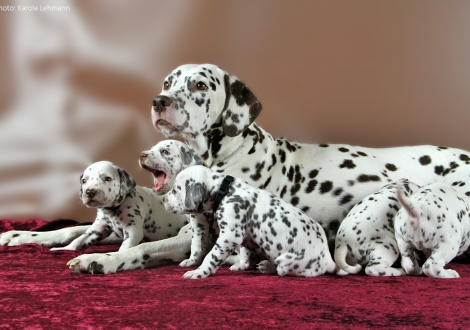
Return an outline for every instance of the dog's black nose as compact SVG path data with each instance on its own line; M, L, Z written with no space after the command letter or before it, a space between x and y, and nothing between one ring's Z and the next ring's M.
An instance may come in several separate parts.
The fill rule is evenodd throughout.
M172 104L172 99L166 96L160 95L161 96L157 96L153 101L153 109L158 112L162 112L166 110L166 108Z
M85 192L87 197L92 198L96 195L96 190L94 189L87 189Z

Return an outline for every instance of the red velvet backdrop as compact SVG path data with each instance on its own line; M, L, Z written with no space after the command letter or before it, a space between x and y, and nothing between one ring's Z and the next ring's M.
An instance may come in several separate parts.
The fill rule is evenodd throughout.
M186 280L181 277L186 270L175 265L136 271L127 271L109 275L76 274L67 269L66 262L80 253L76 252L52 252L38 245L25 245L20 247L0 247L0 328L93 329L127 328L132 329L192 328L215 329L246 329L285 328L289 329L372 328L470 328L470 315L468 311L470 287L470 265L453 263L451 267L460 273L461 279L442 280L428 278L424 276L412 277L376 278L359 275L342 277L334 276L321 276L314 278L298 278L263 275L256 271L232 272L226 266L219 270L214 276L200 280ZM0 232L12 229L50 230L75 223L61 220L50 223L39 220L20 222L0 220ZM87 253L117 250L116 246L91 248Z

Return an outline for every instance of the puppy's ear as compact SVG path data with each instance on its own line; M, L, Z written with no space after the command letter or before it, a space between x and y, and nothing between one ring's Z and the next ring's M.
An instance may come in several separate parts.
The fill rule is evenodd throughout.
M224 78L226 95L226 99L224 109L222 113L222 126L225 134L231 137L241 134L256 118L259 114L262 108L261 104L255 96L246 85L235 77L230 77L226 74Z
M135 180L124 170L119 168L118 170L120 177L120 196L123 198L133 189L135 188L136 184Z
M203 162L200 156L196 154L193 150L186 146L181 146L180 148L182 159L182 166L181 170L183 170L188 167L196 165L202 165Z
M83 193L82 184L83 174L80 175L80 181L79 179L80 184L80 188L79 195L80 201L82 198Z
M203 203L205 199L206 191L205 185L198 183L190 183L188 180L186 183L186 192L184 204L187 211L192 212L203 211Z

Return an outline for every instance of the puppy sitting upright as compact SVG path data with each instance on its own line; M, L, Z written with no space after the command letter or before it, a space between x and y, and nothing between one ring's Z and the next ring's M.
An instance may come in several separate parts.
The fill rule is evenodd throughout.
M397 213L395 219L395 233L398 247L402 257L401 264L406 273L410 275L422 273L414 254L415 250L423 251L427 259L421 268L427 276L438 278L458 278L459 274L451 269L442 268L453 259L467 250L470 244L470 225L468 197L457 193L451 186L441 183L435 183L423 187L408 198L403 191L403 187L399 185L397 191L398 200L403 206Z
M262 272L276 272L282 276L286 275L311 277L327 273L334 273L337 268L329 252L325 233L321 226L297 208L268 192L251 186L239 179L212 171L202 166L194 166L184 170L177 175L172 190L164 196L164 206L170 212L179 214L192 213L200 213L210 210L214 210L214 216L220 228L220 233L215 245L203 261L200 267L184 274L184 278L204 278L215 273L220 266L234 249L241 245L269 259L259 265Z
M143 241L154 241L174 236L185 223L185 218L173 216L171 221L163 211L161 198L155 194L150 189L138 186L126 171L107 161L100 161L89 166L80 177L81 188L80 193L81 202L86 206L97 208L97 216L93 224L80 236L64 247L55 248L51 250L84 250L90 246L98 243L113 232L123 240L119 250L125 250L137 245Z

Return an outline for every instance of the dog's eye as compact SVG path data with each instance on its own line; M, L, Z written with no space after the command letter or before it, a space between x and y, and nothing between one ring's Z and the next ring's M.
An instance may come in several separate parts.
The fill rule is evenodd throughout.
M106 176L105 179L105 181L112 181L112 178L108 176Z
M82 179L81 182L83 184L87 183L86 182L86 179Z
M161 152L163 155L168 156L170 155L170 153L168 149L163 149Z
M170 86L169 82L165 81L163 85L163 89L165 90L169 90Z
M198 82L196 86L197 90L204 91L208 89L207 85L202 82Z

